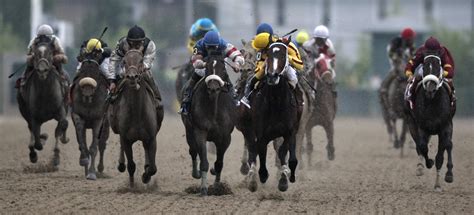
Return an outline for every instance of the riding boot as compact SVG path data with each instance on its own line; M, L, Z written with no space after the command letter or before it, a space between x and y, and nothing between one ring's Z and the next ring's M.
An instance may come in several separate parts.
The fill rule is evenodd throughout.
M446 78L445 80L448 85L451 89L450 97L451 101L451 106L454 107L455 107L456 103L456 99L457 101L455 94L455 89L453 79L448 79Z
M251 108L249 99L254 89L253 89L255 85L258 80L255 75L253 76L252 76L250 80L248 80L246 85L245 88L244 95L240 101L243 104L248 108L250 109Z
M27 80L31 73L34 69L34 66L32 65L28 65L25 70L22 76L17 79L16 83L15 88L19 88L25 85L26 84L26 80Z
M191 104L191 99L194 88L196 84L201 78L198 74L194 72L189 80L185 86L183 98L181 106L181 108L178 113L185 115L188 115L190 106Z
M161 101L162 101L161 94L158 88L156 83L155 82L153 77L150 72L150 74L147 76L146 76L145 80L149 85L151 89L153 92L155 103L156 109L158 110L162 108Z

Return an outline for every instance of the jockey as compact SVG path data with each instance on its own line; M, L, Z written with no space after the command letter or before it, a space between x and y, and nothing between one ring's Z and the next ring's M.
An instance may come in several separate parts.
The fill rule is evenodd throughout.
M156 53L156 46L154 42L146 36L144 31L140 26L135 25L134 27L130 28L126 37L122 37L118 42L115 49L110 57L109 72L114 74L113 80L115 80L118 74L120 79L125 71L122 60L128 51L132 49L138 49L143 48L143 66L147 73L144 79L149 84L153 91L155 98L157 106L158 107L161 100L161 96L159 91L156 85L152 75L151 70ZM115 90L115 82L112 82L110 88L113 93Z
M387 47L387 52L391 66L391 69L387 76L382 83L380 89L380 94L386 95L389 87L392 81L397 77L397 73L396 69L398 65L396 64L400 64L406 60L411 59L414 53L415 49L414 42L416 34L411 28L406 28L401 31L400 35L392 39L390 43Z
M37 30L37 36L29 42L26 63L27 67L25 71L22 76L18 79L17 83L17 87L24 85L26 80L34 69L34 61L33 63L34 55L34 51L37 45L41 43L48 43L52 44L53 50L53 61L52 63L61 75L64 81L63 85L68 86L69 80L69 76L62 68L62 64L66 64L68 60L67 56L65 54L64 50L60 44L59 38L55 36L52 27L46 24L42 24L44 25L39 26Z
M230 59L240 67L244 65L245 61L239 50L229 43L220 37L218 32L214 31L208 31L202 39L197 42L194 48L194 53L191 59L195 69L193 74L185 86L184 92L184 96L181 108L179 112L185 115L188 114L188 110L191 103L192 92L196 84L199 80L205 76L205 68L206 64L203 60L209 55L222 55ZM229 84L230 91L234 94L232 83L227 75L225 82Z
M312 38L304 43L303 46L304 49L308 54L311 59L315 59L319 58L320 54L324 54L325 55L331 59L330 66L331 64L331 72L333 73L333 77L335 77L335 73L334 69L335 65L335 55L336 57L335 49L332 42L329 38L329 31L327 27L323 25L319 25L314 29L313 34L313 38Z
M287 38L278 38L271 34L272 32L267 32L259 33L257 28L257 34L252 42L252 46L257 52L257 61L255 71L255 75L251 77L248 81L245 89L244 96L240 101L242 103L249 108L250 108L249 100L248 99L251 94L253 90L252 89L256 83L264 77L265 73L265 67L266 53L267 49L270 45L278 40L283 40ZM303 70L304 65L298 50L294 44L291 41L288 46L288 61L290 64L284 72L287 78L290 85L295 88L298 81L297 76L297 70Z
M200 18L192 25L190 30L189 32L189 36L187 44L187 47L190 53L193 53L196 42L203 38L206 33L210 31L213 31L218 32L218 30L216 26L212 21L211 19L207 18Z
M77 67L77 73L81 69L82 63L85 59L98 59L97 63L100 65L100 70L105 77L106 77L110 84L114 83L115 78L115 74L109 68L109 59L111 55L111 50L104 41L94 38L89 39L89 40L82 43L79 55L76 58L79 63Z
M451 102L454 103L456 99L454 95L454 88L452 80L454 76L454 61L448 49L440 44L438 40L434 37L430 37L425 41L424 45L417 49L414 56L407 64L405 69L405 73L408 78L408 83L406 93L406 99L409 103L412 110L414 107L413 95L419 82L422 78L423 68L419 65L423 64L425 56L432 55L439 56L441 60L441 64L443 69L443 76L451 88L452 90ZM415 69L415 75L413 72Z

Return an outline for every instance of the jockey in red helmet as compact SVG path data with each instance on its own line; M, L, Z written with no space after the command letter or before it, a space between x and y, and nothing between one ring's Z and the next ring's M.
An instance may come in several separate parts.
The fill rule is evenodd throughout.
M417 49L414 57L410 60L406 66L405 71L406 76L409 78L407 88L406 95L406 99L410 104L410 108L413 109L414 107L413 95L419 82L422 78L422 71L419 67L424 61L425 56L431 55L435 55L440 57L443 70L443 76L450 86L453 92L451 97L453 105L455 101L454 92L454 87L452 81L454 74L454 61L448 49L440 44L438 40L434 37L430 37L425 41L424 45ZM415 69L415 73L413 72Z

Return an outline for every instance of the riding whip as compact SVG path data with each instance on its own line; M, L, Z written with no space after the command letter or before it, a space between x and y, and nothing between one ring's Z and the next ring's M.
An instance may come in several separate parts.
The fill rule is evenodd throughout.
M16 73L24 68L24 67L28 64L24 63L12 73L8 76L8 78L12 78Z

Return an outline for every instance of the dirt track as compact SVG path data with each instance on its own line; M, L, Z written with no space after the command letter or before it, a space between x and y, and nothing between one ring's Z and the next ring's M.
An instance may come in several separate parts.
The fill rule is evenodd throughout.
M241 133L234 130L232 144L226 154L222 178L232 189L233 195L202 197L195 194L186 193L185 189L200 183L191 177L191 161L184 135L184 128L177 116L165 116L162 129L158 135L158 145L157 159L158 173L153 177L150 185L143 186L140 179L144 162L141 144L135 144L134 148L137 165L136 180L139 187L132 190L127 188L128 173L121 174L116 169L119 145L118 136L112 135L106 152L105 175L95 181L87 181L84 176L84 170L78 165L79 153L71 122L68 132L72 142L61 146L61 162L59 171L47 172L53 146L53 123L48 123L43 130L49 132L50 138L46 146L39 154L38 164L29 164L27 144L29 137L25 121L18 118L0 118L0 214L23 213L131 213L167 212L182 213L269 213L335 213L342 214L355 213L372 214L377 213L402 214L427 213L474 214L474 119L455 120L454 147L454 184L442 183L443 193L434 192L435 169L427 170L424 176L419 177L415 176L417 158L414 149L406 147L405 157L401 160L398 151L390 147L381 119L344 118L336 120L335 134L336 157L335 161L327 161L322 129L314 129L315 154L312 167L297 172L297 184L290 184L289 190L283 194L277 191L276 169L273 164L274 153L269 151L270 180L263 186L259 185L259 190L253 194L247 190L243 182L244 178L239 171L243 140ZM436 144L431 144L430 154L433 158ZM432 143L437 143L437 138L432 138ZM446 170L443 164L443 179ZM210 176L210 185L215 178Z

